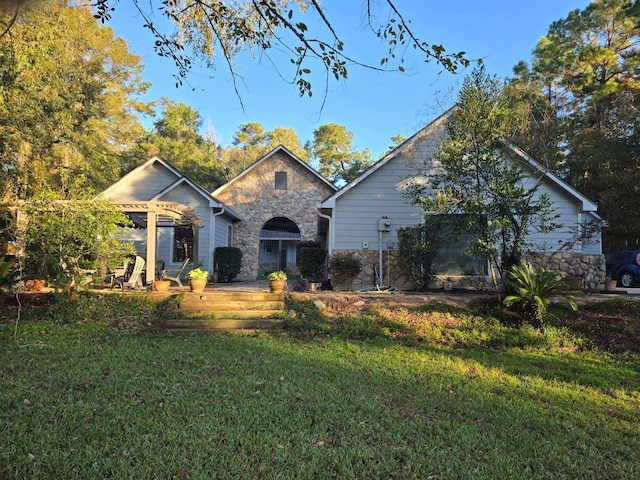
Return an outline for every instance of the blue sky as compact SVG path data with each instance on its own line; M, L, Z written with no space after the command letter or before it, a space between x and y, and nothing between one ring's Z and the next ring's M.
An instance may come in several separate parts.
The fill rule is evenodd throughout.
M379 158L391 144L390 137L397 135L410 136L453 103L456 93L469 69L453 76L434 63L426 63L411 54L406 59L407 74L379 73L356 66L350 67L347 81L330 81L328 96L323 107L323 77L315 77L313 96L300 98L296 86L286 83L281 76L288 74L289 56L276 57L281 73L265 58L252 59L245 55L238 59L238 70L245 78L239 89L245 107L243 111L224 63L219 62L215 71L195 67L181 87L174 86L176 70L171 60L155 55L152 36L143 28L128 0L118 3L110 25L117 35L125 39L131 51L141 56L145 68L144 79L152 83L147 100L165 97L191 105L201 113L206 127L215 130L219 144L229 144L238 125L254 121L260 123L268 130L280 126L294 128L303 143L312 138L313 130L325 123L341 123L354 133L354 145L359 149L369 148L374 158ZM450 52L465 51L470 59L483 58L488 73L504 77L510 76L514 65L521 60L530 61L532 51L553 21L565 18L571 10L585 8L590 0L450 0L446 2L429 0L396 0L396 5L406 18L410 18L415 32L424 41L441 44ZM384 47L363 25L363 0L324 0L325 7L349 53L377 64L385 51Z

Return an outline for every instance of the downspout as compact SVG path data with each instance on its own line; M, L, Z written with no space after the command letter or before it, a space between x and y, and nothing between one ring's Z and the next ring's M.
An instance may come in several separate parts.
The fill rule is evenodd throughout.
M328 215L322 213L320 208L318 205L317 210L318 216L328 220L328 230L327 235L328 239L327 244L327 257L325 261L325 280L328 280L329 276L328 265L328 259L332 252L333 246L332 233L333 235L332 220L332 216Z
M329 215L324 214L320 211L320 207L317 207L318 216L320 216L320 217L328 220L329 227L328 232L328 240L327 244L328 246L327 250L329 256L332 252L333 246L333 240L332 236L333 234L332 221L332 217Z
M212 209L210 217L211 221L210 242L210 248L209 248L211 263L210 273L213 278L215 271L215 264L214 260L215 244L216 222L216 217L221 215L226 212L224 208L220 207L220 211L214 214Z

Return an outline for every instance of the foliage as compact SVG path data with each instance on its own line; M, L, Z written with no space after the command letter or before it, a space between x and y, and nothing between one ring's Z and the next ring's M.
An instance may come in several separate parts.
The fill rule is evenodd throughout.
M299 269L301 276L305 279L312 281L319 281L325 277L325 266L327 253L326 249L319 247L301 247L299 250Z
M233 281L241 270L242 260L242 250L236 247L217 247L214 252L217 276L217 281L223 283L229 283Z
M46 2L37 2L37 7L25 10L6 35L0 37L0 126L0 200L28 199L49 189L63 190L66 177L99 191L120 178L122 158L144 130L136 113L148 111L148 107L136 98L148 89L141 79L142 68L137 57L129 52L123 40L115 38L110 28L98 26L87 7L71 7L66 0L54 0Z
M301 144L297 134L292 128L278 127L270 131L265 131L263 126L257 122L251 122L246 124L241 124L235 133L231 146L220 151L221 161L230 174L234 176L242 171L271 151L281 145L303 160L308 162L309 154Z
M16 225L17 232L24 228L25 249L24 268L24 277L44 279L56 288L68 290L85 287L85 269L115 268L123 263L127 255L134 253L133 245L122 241L122 227L130 224L129 219L108 201L92 199L74 200L60 200L54 193L49 193L23 205L26 216L26 225Z
M6 255L0 255L0 287L4 286L6 279L15 263L15 259L13 258L8 259Z
M195 61L199 60L209 67L214 67L216 57L220 56L230 72L237 94L238 82L242 78L236 69L236 60L241 52L269 58L272 64L281 65L278 70L281 76L298 88L301 96L312 94L311 65L321 65L321 73L324 78L326 95L330 76L338 81L347 78L349 66L358 65L379 71L397 70L403 72L405 56L409 51L415 51L425 61L434 60L449 71L454 72L461 66L470 65L463 52L447 53L442 45L430 44L421 40L404 18L392 0L385 0L380 6L366 1L366 29L388 46L387 52L380 52L380 62L364 63L348 53L349 46L342 41L329 7L314 0L252 1L225 2L218 0L207 2L201 0L159 1L133 1L138 10L143 27L149 29L155 38L155 48L158 55L173 59L178 69L177 82L181 83ZM117 0L96 0L94 4L97 17L104 21L109 21L112 9L117 8ZM154 15L165 15L171 22L165 31L163 22L154 21ZM283 59L278 58L279 52L288 52ZM291 71L285 73L283 65L290 65ZM378 25L378 18L389 18ZM378 41L371 41L372 49Z
M311 151L313 159L319 163L319 172L324 176L337 184L348 182L352 180L373 163L368 148L359 153L352 145L353 133L340 124L330 123L319 126L313 133L313 141L307 144L307 148Z
M352 282L354 278L360 274L362 269L361 260L354 252L346 251L335 251L330 255L328 265L330 278L333 284L347 284Z
M411 202L419 206L425 213L447 215L452 219L465 218L463 225L453 225L458 229L473 236L475 240L471 253L491 260L501 274L518 263L529 247L528 234L533 231L547 233L559 227L554 221L557 217L548 195L538 192L545 171L533 165L529 166L535 182L530 183L518 152L512 151L508 143L512 133L513 124L500 80L486 74L483 68L478 68L464 81L457 104L446 120L446 132L435 158L441 165L441 170L431 166L422 174L431 182L416 182L409 186L407 194Z
M158 119L154 122L153 130L136 146L135 157L145 160L156 154L161 157L190 178L206 188L213 189L224 183L227 177L227 172L219 160L219 148L216 144L212 134L204 137L199 131L202 126L202 119L200 113L196 110L182 102L175 102L164 97L161 101L162 110Z
M514 91L515 105L532 104L528 134L520 136L517 142L531 153L547 160L550 168L555 170L590 198L598 202L600 214L609 224L604 231L605 250L636 248L640 229L640 202L637 190L640 179L637 148L640 132L640 82L636 73L640 62L640 8L638 2L631 0L594 0L582 10L573 10L564 18L552 23L535 48L531 68L522 61L517 67L516 76L511 83Z
M549 306L553 297L562 296L573 310L577 310L577 305L571 297L564 295L566 291L564 283L557 278L557 274L542 268L536 272L531 263L525 262L520 266L514 266L508 272L504 280L511 293L503 299L504 304L508 307L519 305L525 319L535 325L543 325L550 315Z
M424 221L421 225L405 227L398 229L398 266L404 277L408 279L416 290L423 291L427 289L432 280L432 266L437 254L438 247L444 244L450 237L446 234L449 230L444 217L436 215L425 215Z
M201 269L202 268L198 267L191 270L187 273L187 278L192 279L208 279L209 276L209 272Z
M276 270L278 271L271 272L267 277L268 280L287 280L287 275L284 271L280 270Z

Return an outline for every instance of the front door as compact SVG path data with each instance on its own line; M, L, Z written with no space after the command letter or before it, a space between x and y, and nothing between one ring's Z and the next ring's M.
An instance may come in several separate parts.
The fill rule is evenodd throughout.
M279 269L285 272L287 271L287 249L285 248L280 250L279 267Z

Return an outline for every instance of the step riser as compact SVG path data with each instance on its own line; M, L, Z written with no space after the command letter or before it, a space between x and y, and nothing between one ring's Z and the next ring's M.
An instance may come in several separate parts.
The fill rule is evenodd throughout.
M165 293L151 292L149 295L158 299L163 299L172 296L183 294L183 301L196 301L203 300L220 302L227 301L240 301L259 302L282 301L283 299L282 295L278 294L263 293L239 292L235 293L208 291L202 293L180 292L170 292Z
M181 301L178 308L182 310L219 311L238 310L282 310L284 306L283 302L243 302L239 301L227 302L223 302L205 300L205 301Z
M264 310L262 311L258 310L214 311L190 310L184 310L180 309L175 311L181 318L221 318L244 319L256 319L277 317L282 314L282 310Z
M250 329L274 329L282 326L283 321L278 319L260 319L244 320L224 318L225 319L214 319L170 320L166 322L165 327L172 329L200 329L223 330Z

